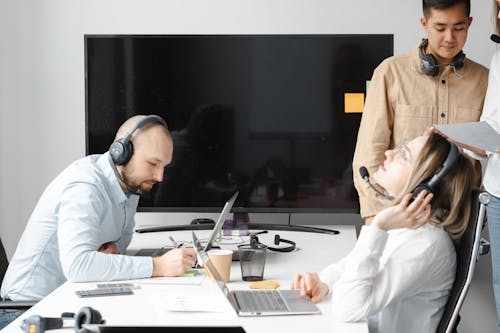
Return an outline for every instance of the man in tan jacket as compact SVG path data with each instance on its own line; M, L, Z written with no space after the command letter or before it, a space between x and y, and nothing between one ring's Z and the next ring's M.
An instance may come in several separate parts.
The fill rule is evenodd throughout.
M418 47L405 54L391 57L385 60L375 69L367 96L359 131L353 162L354 183L360 198L360 214L369 223L374 215L384 207L391 204L390 200L375 192L361 177L358 171L361 166L365 166L371 175L377 170L384 159L385 151L393 148L404 141L420 135L433 124L442 124L477 121L480 117L487 86L488 69L467 58L462 51L472 19L470 15L470 0L423 0L423 15L421 22L427 36ZM392 192L391 196L398 195Z

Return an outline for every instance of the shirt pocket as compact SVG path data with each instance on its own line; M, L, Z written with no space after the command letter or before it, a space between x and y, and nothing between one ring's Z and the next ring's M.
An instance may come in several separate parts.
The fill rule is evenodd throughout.
M405 140L409 140L421 135L433 124L433 107L431 106L397 104L394 112L393 137L394 143L397 144Z
M463 107L457 107L454 116L455 122L461 123L459 122L472 122L479 121L481 114L481 110Z

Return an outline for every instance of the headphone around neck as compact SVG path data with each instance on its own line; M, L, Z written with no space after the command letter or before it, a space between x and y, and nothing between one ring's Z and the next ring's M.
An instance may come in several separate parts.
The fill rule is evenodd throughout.
M464 64L465 54L462 50L458 53L450 64L444 64L440 65L436 59L432 54L425 54L424 49L428 44L428 39L423 39L418 49L419 57L421 60L420 67L423 72L427 75L432 76L437 76L439 73L439 67L446 66L454 67L456 69L462 68Z
M281 243L291 244L284 247L276 247L266 246L269 250L277 252L291 252L295 250L296 248L296 243L290 240L280 238L280 234L276 234L274 238L274 245L278 245ZM250 236L250 244L252 245L265 244L260 243L259 239L258 238L256 234ZM262 231L258 233L259 234L267 233L267 231Z
M460 154L460 150L456 144L450 142L450 149L441 169L435 174L422 183L417 186L413 192L412 198L415 199L421 191L426 190L430 193L433 193L435 197L439 191L440 183L442 179L455 163L457 159Z
M166 122L160 117L156 115L149 115L142 119L133 127L131 131L126 134L123 138L118 139L111 144L109 150L109 154L112 160L115 165L123 165L127 163L131 158L134 150L131 138L135 131L151 123L156 122L161 124L168 129Z

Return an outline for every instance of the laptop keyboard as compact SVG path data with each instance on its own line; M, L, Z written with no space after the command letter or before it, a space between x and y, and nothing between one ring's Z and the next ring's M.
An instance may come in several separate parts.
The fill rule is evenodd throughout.
M247 312L284 312L289 310L283 298L278 291L274 290L264 290L258 291L242 290L238 290L236 293L237 299L242 311Z

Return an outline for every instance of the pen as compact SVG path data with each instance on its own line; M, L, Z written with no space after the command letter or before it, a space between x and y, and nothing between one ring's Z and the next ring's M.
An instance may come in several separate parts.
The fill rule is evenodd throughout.
M179 245L172 236L169 236L170 241L172 242L173 246L177 248L178 246L179 248Z
M182 247L183 243L181 242L182 243L177 243L176 248L178 248Z

